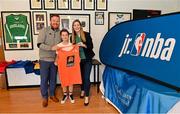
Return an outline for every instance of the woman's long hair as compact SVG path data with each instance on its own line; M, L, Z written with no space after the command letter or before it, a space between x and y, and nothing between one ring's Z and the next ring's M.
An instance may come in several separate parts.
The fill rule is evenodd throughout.
M81 22L77 19L73 21L72 26L72 43L75 43L75 38L77 34L76 33L73 27L75 22L78 22L80 25L80 37L83 42L86 42L85 34L83 30Z

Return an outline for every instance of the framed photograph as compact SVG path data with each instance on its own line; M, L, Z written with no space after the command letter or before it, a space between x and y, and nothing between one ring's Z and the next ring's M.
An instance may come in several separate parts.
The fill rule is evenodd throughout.
M30 9L33 10L41 10L42 8L42 0L29 0L30 4Z
M2 13L1 11L2 22L3 34L4 42L4 46L5 50L32 50L33 48L33 44L31 24L31 15L30 11L3 11Z
M34 35L38 35L40 30L45 27L47 27L47 12L45 11L36 11L32 12L33 16L32 15L33 21L33 25Z
M69 0L57 0L57 6L59 10L68 10L69 8Z
M71 10L82 10L82 0L69 0L71 1L71 5L69 6L71 6Z
M90 14L59 14L60 18L60 30L64 28L65 29L67 29L71 34L72 32L72 22L77 19L79 19L83 27L83 30L89 32L90 32ZM50 15L52 15L51 13Z
M84 5L84 10L95 10L95 0L84 0L84 4L83 7Z
M107 9L108 4L108 0L96 0L96 10L106 11Z
M129 12L109 12L108 15L108 29L112 28L113 26L125 21L131 20L131 13Z
M104 12L95 12L95 25L104 25Z
M44 0L44 9L47 10L55 10L56 8L56 0Z

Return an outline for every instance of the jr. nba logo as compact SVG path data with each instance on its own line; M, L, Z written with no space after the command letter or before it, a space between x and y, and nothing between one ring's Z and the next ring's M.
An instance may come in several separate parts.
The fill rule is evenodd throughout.
M144 33L138 33L136 36L132 49L130 54L133 56L138 56L140 54L142 47L143 43L145 39L146 34Z

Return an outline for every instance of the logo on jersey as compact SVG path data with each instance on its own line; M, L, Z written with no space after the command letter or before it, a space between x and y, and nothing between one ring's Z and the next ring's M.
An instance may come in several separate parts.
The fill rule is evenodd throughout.
M147 38L147 37L146 33L138 33L136 36L134 41L133 46L131 45L132 41L132 38L129 37L129 34L127 34L122 48L121 49L118 57L122 57L124 55L138 56L145 57L153 59L158 59L168 61L170 61L174 48L176 41L174 38L166 38L168 39L161 38L161 33L157 33L156 37L154 38Z

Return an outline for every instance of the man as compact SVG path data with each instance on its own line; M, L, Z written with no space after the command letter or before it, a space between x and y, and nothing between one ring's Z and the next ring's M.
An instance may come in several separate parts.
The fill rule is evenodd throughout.
M43 107L47 107L48 105L48 95L52 101L57 102L59 101L55 96L56 83L57 75L57 68L54 63L56 54L55 49L54 51L52 47L59 43L60 43L60 32L59 27L60 23L60 19L59 15L52 15L50 19L50 26L41 30L38 37L37 46L39 48L40 64L40 72L41 78L40 87L41 93L43 100L42 105ZM49 96L48 94L48 83L49 84Z

